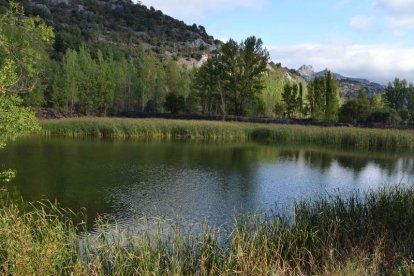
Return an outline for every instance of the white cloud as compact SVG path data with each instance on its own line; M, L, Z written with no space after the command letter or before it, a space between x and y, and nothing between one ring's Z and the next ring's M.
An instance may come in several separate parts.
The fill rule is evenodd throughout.
M405 17L405 16L401 17L389 17L388 20L390 27L394 29L400 29L413 28L414 26L414 17L410 16Z
M379 0L376 4L387 9L395 13L409 13L414 14L414 1L412 0Z
M322 70L326 68L346 76L353 77L364 78L384 84L396 77L404 78L412 82L414 81L414 48L403 48L391 45L362 45L347 43L329 42L331 43L310 43L270 48L271 58L276 62L282 62L283 65L292 68L297 68L304 64L310 64L314 66L316 70Z
M377 7L379 7L383 9L387 12L389 16L387 18L388 23L389 27L395 30L409 29L414 28L414 0L379 0L375 3Z
M366 16L362 15L358 15L351 18L350 23L351 28L358 31L367 31L371 30L373 21L373 18L371 17Z
M218 13L229 10L237 8L260 8L264 5L267 0L198 0L142 0L141 2L148 7L153 6L153 7L162 11L167 14L176 16L180 16L190 20L194 20L198 17L204 17L210 14L214 13Z

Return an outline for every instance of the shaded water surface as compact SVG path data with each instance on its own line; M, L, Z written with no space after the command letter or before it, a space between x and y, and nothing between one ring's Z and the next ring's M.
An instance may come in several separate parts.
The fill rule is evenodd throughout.
M8 185L17 190L25 200L55 199L64 206L77 211L85 206L89 219L101 214L113 215L122 225L129 225L144 214L171 217L178 215L190 221L200 221L206 219L216 225L231 222L234 211L279 211L291 207L294 201L309 200L339 192L345 195L357 190L361 191L395 183L414 183L414 158L411 153L347 151L304 146L270 145L250 143L141 142L89 140L61 138L28 137L10 143L6 149L0 151L0 164L6 168L17 168L18 174L14 182Z

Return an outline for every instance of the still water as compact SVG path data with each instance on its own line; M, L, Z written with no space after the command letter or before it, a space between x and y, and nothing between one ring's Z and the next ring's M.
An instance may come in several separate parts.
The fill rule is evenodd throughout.
M206 219L216 225L231 222L234 212L279 211L289 209L295 201L310 200L339 193L346 195L355 191L364 191L395 183L414 183L414 155L408 152L370 152L320 148L316 147L233 142L229 143L161 142L112 141L61 138L28 137L10 143L6 149L0 151L0 167L17 169L17 178L9 184L9 189L15 189L26 200L32 201L44 199L55 200L76 211L86 208L89 219L99 214L115 217L120 224L127 226L144 215L154 215L172 218L179 216L190 221L201 221Z

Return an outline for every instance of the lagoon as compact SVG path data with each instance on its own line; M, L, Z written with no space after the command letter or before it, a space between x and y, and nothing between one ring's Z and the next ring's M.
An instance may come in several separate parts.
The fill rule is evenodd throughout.
M0 154L1 165L18 170L17 178L7 186L28 201L46 200L55 201L75 211L86 210L90 222L99 214L114 217L121 226L129 226L144 215L171 218L179 216L190 222L207 221L215 225L230 224L236 212L253 212L264 211L283 212L291 209L295 201L312 200L340 193L344 196L396 183L414 183L414 157L410 151L387 151L379 152L310 146L288 145L251 142L144 141L134 141L32 136L22 138L10 143Z

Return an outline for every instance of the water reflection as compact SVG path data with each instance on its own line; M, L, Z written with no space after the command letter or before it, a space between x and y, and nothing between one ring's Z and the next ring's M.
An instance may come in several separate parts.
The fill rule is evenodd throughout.
M113 215L124 224L129 224L135 219L145 214L173 217L179 214L189 220L201 220L206 219L217 224L230 222L235 210L252 211L274 209L278 210L289 208L295 200L310 199L339 191L345 194L357 190L364 190L386 184L402 182L413 182L414 170L414 159L410 153L352 151L309 147L247 143L144 142L107 141L91 140L77 140L58 138L36 138L32 137L19 140L10 144L8 148L0 152L0 161L8 167L16 168L19 173L13 184L26 200L56 199L66 207L78 210L82 207L86 207L90 218L100 214L108 214Z

